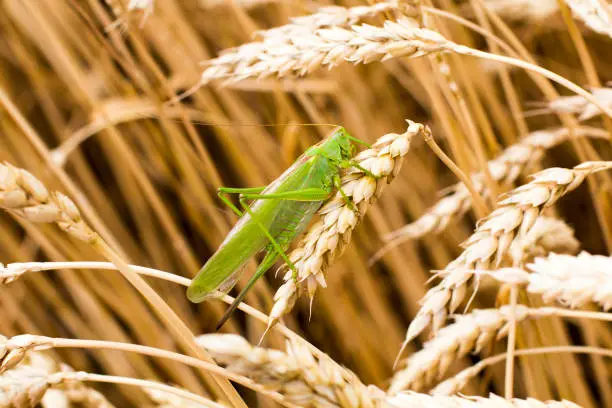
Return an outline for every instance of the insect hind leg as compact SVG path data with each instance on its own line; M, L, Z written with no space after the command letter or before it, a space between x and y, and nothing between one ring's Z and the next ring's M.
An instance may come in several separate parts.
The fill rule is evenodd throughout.
M276 253L281 256L283 260L287 263L288 267L292 270L292 276L294 280L297 280L297 269L291 261L282 247L272 235L268 229L257 220L256 216L251 210L244 198L240 198L240 203L244 210L250 215L252 220L256 223L269 241L273 248Z

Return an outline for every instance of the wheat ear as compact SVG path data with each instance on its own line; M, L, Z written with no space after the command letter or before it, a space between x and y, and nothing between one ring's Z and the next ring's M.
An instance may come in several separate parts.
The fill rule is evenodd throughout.
M493 340L500 340L508 334L511 316L516 313L517 323L529 318L530 309L520 304L515 312L511 306L504 306L499 309L493 309L473 310L470 314L456 316L456 321L440 330L433 339L425 343L422 349L409 357L405 363L405 368L399 370L393 375L388 393L395 394L405 389L418 391L435 382L440 380L451 364L472 351L478 353Z
M570 132L564 128L534 131L516 144L505 149L499 156L488 163L489 172L495 181L508 185L515 182L524 169L541 159L545 151L565 142L570 136ZM415 221L391 233L383 238L389 243L378 252L373 258L379 258L389 249L406 240L415 239L430 233L438 234L447 228L451 221L461 216L472 207L472 196L462 183L458 183L448 188L452 193L439 201ZM488 197L490 193L485 182L482 172L477 172L470 175L474 187L481 196ZM579 128L574 132L574 136L602 136L597 133L592 133L590 128ZM576 97L585 102L584 98Z
M541 295L544 301L556 301L573 308L580 307L589 302L597 303L606 311L612 309L612 258L599 255L592 255L586 252L582 252L576 256L561 254L550 254L546 257L537 257L523 269L513 268L506 268L495 271L486 272L486 274L501 282L526 285L527 292Z
M39 402L45 407L56 407L63 403L70 402L79 403L90 408L115 408L101 393L79 381L68 381L62 384L61 388L55 388L53 393L49 392L52 383L44 380L45 377L59 371L66 372L74 371L65 364L59 364L44 353L29 351L23 358L18 366L0 376L0 407L16 408L37 406Z
M571 10L573 14L581 20L590 28L594 31L612 38L612 11L606 0L564 0Z
M438 407L451 408L556 408L581 408L577 404L567 401L545 401L545 402L530 398L525 400L517 399L508 400L494 394L490 394L488 398L480 397L444 396L434 396L410 392L400 394L390 397L386 401L390 408L430 408Z
M398 22L386 21L383 28L365 24L353 26L349 28L334 27L317 29L313 31L300 29L288 36L268 35L260 33L264 38L262 42L252 42L223 52L219 57L205 62L206 68L203 72L200 85L206 84L213 80L224 79L230 81L237 81L247 78L260 78L270 76L302 76L324 67L333 67L345 61L356 63L367 63L402 56L416 57L447 49L450 42L434 31L419 28L415 22L405 19Z
M563 96L544 104L545 108L535 110L526 114L531 115L539 113L568 113L577 114L580 120L587 120L597 116L602 113L598 107L581 96L575 95L571 96ZM596 98L602 104L608 106L612 106L612 88L606 87L601 88L595 88L591 89L594 98Z
M209 352L219 364L226 366L228 370L245 376L262 385L283 395L288 401L305 408L312 407L376 407L377 397L349 370L343 369L326 356L317 358L312 355L302 342L288 341L286 352L253 346L241 336L230 334L208 334L197 337L197 342ZM377 395L384 395L379 389Z
M430 133L429 127L409 120L407 131L402 134L389 133L379 138L371 147L358 154L353 160L360 166L348 169L342 177L340 191L323 205L319 212L322 219L313 225L289 256L297 271L297 282L293 279L292 272L286 264L280 270L285 273L285 283L279 288L274 297L275 303L270 314L269 327L275 324L279 319L290 311L299 295L304 292L308 293L311 301L318 286L326 287L324 274L335 258L340 255L349 241L352 232L371 204L381 193L385 185L391 182L398 173L404 156L408 153L412 138Z
M402 349L428 326L433 323L434 333L443 325L449 312L455 311L464 299L473 274L472 269L486 269L499 266L515 239L523 237L533 226L542 210L556 202L559 198L580 185L587 175L612 168L612 162L585 162L571 169L559 168L550 168L534 175L532 181L500 197L495 210L488 216L478 222L475 232L463 244L464 249L461 255L439 273L444 278L437 286L429 290L422 301L421 307L409 327Z

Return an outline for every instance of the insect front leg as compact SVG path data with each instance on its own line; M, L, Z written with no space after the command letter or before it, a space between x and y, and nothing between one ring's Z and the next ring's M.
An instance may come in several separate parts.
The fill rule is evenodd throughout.
M345 202L345 203L352 211L357 212L358 212L357 208L353 202L342 188L341 178L337 173L333 178L333 182L335 187L343 198Z
M238 217L242 217L244 213L237 208L229 199L226 195L231 194L259 193L263 191L266 187L241 188L221 187L217 188L217 194L220 200L230 208Z

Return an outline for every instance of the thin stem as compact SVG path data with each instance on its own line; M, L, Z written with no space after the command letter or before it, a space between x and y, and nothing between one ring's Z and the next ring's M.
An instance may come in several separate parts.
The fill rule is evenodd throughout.
M590 93L574 83L555 73L546 69L522 60L518 59L482 51L465 46L454 43L449 47L449 51L457 53L500 62L516 66L523 69L538 73L563 86L575 93L583 97L596 106L604 113L608 116L612 118L612 110L604 105L599 101Z
M489 31L474 23L466 19L452 13L436 8L423 6L422 9L424 12L454 21L457 23L467 27L480 34L499 46L510 55L518 55L514 49L510 47L510 45Z
M483 214L488 214L489 212L486 204L482 198L475 189L470 178L468 178L462 170L458 168L456 164L444 153L434 140L432 135L429 134L424 137L425 141L435 153L466 187L472 196L474 202L474 206Z
M514 359L516 347L517 322L516 315L516 309L518 297L518 285L512 285L510 293L510 302L512 309L507 347L507 355L505 371L505 399L512 399L513 395L514 377Z
M515 351L515 356L524 356L545 354L558 353L564 353L587 354L599 355L607 357L612 357L612 350L597 347L583 346L552 346L548 347L543 347L524 349ZM505 361L507 357L507 353L502 353L482 360L476 364L461 371L454 376L454 378L467 375L469 372L469 378L473 378L485 369L486 367ZM455 392L459 392L461 390L456 388Z
M581 319L592 319L597 320L608 321L612 322L612 313L602 312L597 312L582 310L571 310L562 308L552 307L541 307L543 308L533 309L530 311L530 315L535 316L541 315L542 316L547 316L552 315L562 317L574 318Z
M94 374L80 371L78 372L61 372L53 374L48 377L52 382L60 381L96 382L135 386L146 389L156 389L166 393L175 395L186 400L189 400L206 407L215 408L225 408L225 406L198 395L182 389L165 384L148 380L137 379L128 377Z
M7 269L12 268L26 270L22 273L29 272L38 272L65 269L70 269L77 270L81 269L118 271L117 266L110 262L88 261L73 261L69 262L38 262L14 263L7 265ZM128 265L131 270L138 274L168 281L187 287L191 281L190 279L168 272L136 265ZM277 323L273 328L288 338L305 343L313 354L319 357L326 356L323 352L287 327L281 323ZM239 309L267 325L269 321L269 317L264 313L241 301L238 307ZM235 299L231 296L218 292L219 299L226 303L231 305ZM2 278L2 270L0 267L0 278Z
M246 377L234 373L213 363L203 361L199 359L174 352L153 347L135 344L110 341L57 338L42 336L35 336L25 335L31 339L30 343L33 344L35 349L45 349L49 347L59 348L103 349L137 353L144 355L172 360L190 366L203 369L209 372L228 379L260 393L267 395L282 405L293 408L295 406L284 399L282 395L268 390ZM35 346L40 343L40 347Z

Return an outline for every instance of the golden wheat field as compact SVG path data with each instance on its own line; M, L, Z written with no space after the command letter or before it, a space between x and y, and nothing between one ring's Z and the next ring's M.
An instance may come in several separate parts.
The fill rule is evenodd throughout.
M0 408L136 407L340 407L345 408L612 407L612 2L597 0L0 0Z

